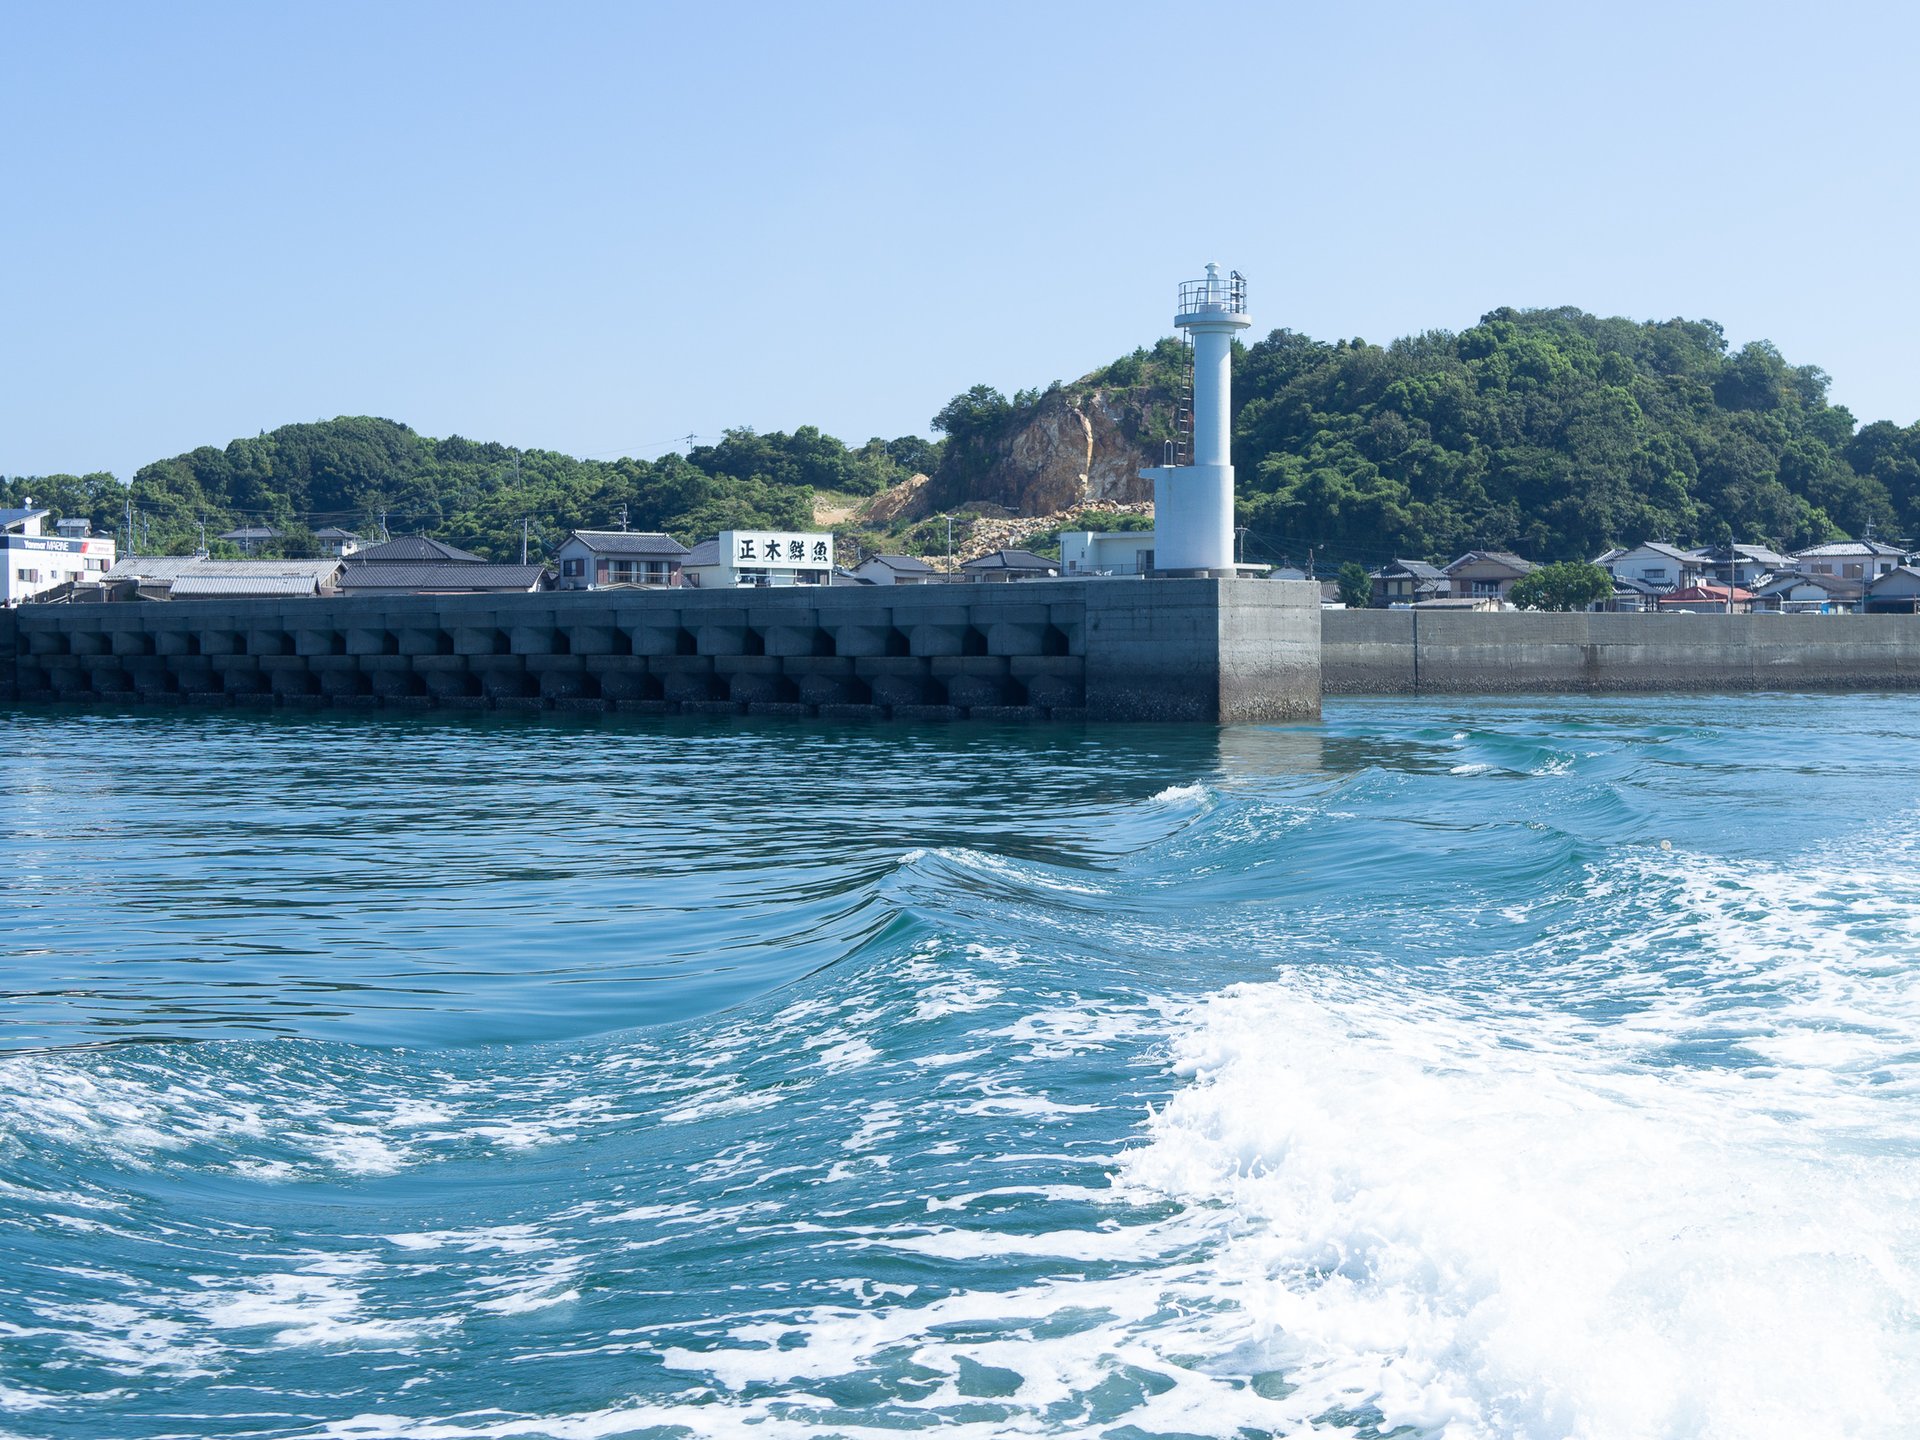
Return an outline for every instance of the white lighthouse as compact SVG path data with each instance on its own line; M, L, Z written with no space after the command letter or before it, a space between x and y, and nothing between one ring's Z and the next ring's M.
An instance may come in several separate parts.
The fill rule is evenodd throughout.
M1233 335L1252 323L1246 311L1244 279L1236 271L1223 278L1216 264L1207 264L1205 279L1181 283L1175 324L1186 332L1192 351L1191 412L1178 421L1179 437L1169 448L1166 464L1140 472L1155 483L1155 571L1165 574L1235 574L1233 501L1234 475L1231 459L1230 361Z

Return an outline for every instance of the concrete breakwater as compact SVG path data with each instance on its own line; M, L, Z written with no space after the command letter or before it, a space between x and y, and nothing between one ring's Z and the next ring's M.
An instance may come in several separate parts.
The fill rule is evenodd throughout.
M1322 653L1324 688L1330 694L1709 691L1920 688L1920 616L1628 614L1368 610L1323 612Z
M1320 701L1320 614L1314 585L1247 581L1106 579L1005 585L753 590L620 590L502 596L399 596L320 600L249 600L31 607L0 613L0 700L361 707L621 710L642 713L818 715L822 718L1092 720L1222 722L1317 717Z

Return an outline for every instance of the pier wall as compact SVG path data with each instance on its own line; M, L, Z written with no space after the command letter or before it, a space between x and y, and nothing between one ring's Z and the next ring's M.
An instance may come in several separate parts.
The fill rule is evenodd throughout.
M1535 692L1625 692L1920 688L1920 616L1632 614L1367 610L1322 612L1323 687L1328 694L1485 694Z
M403 596L25 607L0 617L0 698L127 703L498 709L572 709L667 713L811 715L825 718L1230 721L1316 717L1320 701L1318 594L1312 584L1206 580L1105 579L996 585L810 589L555 592L506 596Z

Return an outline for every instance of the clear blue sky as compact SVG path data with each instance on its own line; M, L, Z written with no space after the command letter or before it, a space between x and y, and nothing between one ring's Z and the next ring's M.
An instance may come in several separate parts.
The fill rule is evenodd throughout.
M368 412L447 432L592 455L660 454L678 434L816 424L851 441L921 430L947 397L981 380L1010 390L1078 375L1170 330L1172 287L1212 257L1249 275L1257 333L1283 325L1323 338L1465 327L1493 306L1568 305L1643 318L1706 317L1832 373L1834 395L1862 418L1920 419L1920 20L1911 6L1599 5L733 4L0 3L0 473L112 470L293 421Z

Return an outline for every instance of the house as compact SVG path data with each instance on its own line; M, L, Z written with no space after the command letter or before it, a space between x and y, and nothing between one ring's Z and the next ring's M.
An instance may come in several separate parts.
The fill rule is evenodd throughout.
M827 533L730 530L692 548L681 563L686 583L701 588L768 587L779 588L800 585L832 585L835 569L833 536Z
M1509 552L1493 550L1477 550L1468 552L1445 567L1452 597L1489 597L1504 601L1513 584L1534 568L1533 563Z
M1693 554L1664 542L1650 541L1632 547L1612 549L1595 559L1594 563L1607 571L1616 581L1629 580L1643 583L1659 594L1690 585L1705 575L1703 567Z
M281 538L281 532L266 526L247 526L234 529L219 536L221 540L236 544L244 553L251 554L259 545Z
M902 555L874 555L855 567L850 573L860 580L879 585L938 583L941 574L921 558Z
M1071 575L1147 575L1153 570L1157 535L1151 530L1112 532L1062 532L1060 536L1061 554L1060 573Z
M1901 565L1876 577L1864 586L1864 610L1870 614L1920 614L1920 568L1910 565Z
M1753 609L1754 596L1752 592L1736 587L1732 589L1730 602L1728 587L1704 582L1676 590L1660 597L1658 601L1660 613L1747 613Z
M1649 613L1657 611L1659 597L1667 592L1648 581L1619 574L1613 578L1612 595L1594 608L1611 613Z
M1412 604L1451 596L1451 583L1445 571L1424 561L1396 559L1372 573L1372 604L1376 607Z
M32 505L30 500L24 508L0 509L0 607L12 607L62 586L100 579L115 562L115 543L111 538L94 536L84 518L58 521L55 536L43 535L41 521L51 512Z
M1504 602L1491 595L1476 596L1441 596L1417 601L1406 607L1416 611L1445 611L1490 612L1506 608Z
M1872 538L1866 538L1813 546L1794 553L1792 568L1801 572L1818 575L1834 575L1843 578L1866 581L1889 573L1907 562L1907 552Z
M1736 544L1729 546L1703 548L1692 552L1702 578L1711 578L1723 584L1732 584L1757 591L1762 581L1774 575L1795 570L1794 562L1786 556L1760 545Z
M1755 591L1755 611L1786 613L1853 613L1859 609L1864 588L1864 582L1827 575L1811 575L1790 571L1772 576Z
M316 541L336 557L343 559L355 553L360 547L362 538L356 533L334 526L329 526L314 532Z
M960 569L964 576L972 581L1001 582L1049 578L1059 575L1059 562L1019 549L1001 549L962 563Z
M677 586L683 583L682 568L690 551L670 536L655 532L574 530L556 550L560 589L593 589L617 586Z
M484 564L488 562L481 556L424 536L401 536L378 544L357 549L348 559L351 564L409 563L453 563Z
M337 584L340 595L449 594L487 594L528 593L552 588L552 575L544 565L438 562L407 564L389 562L369 565L346 565Z
M171 600L246 598L312 598L334 594L343 563L335 558L296 560L260 559L221 560L197 556L164 556L160 557L128 557L118 562L100 577L104 584L132 599Z

